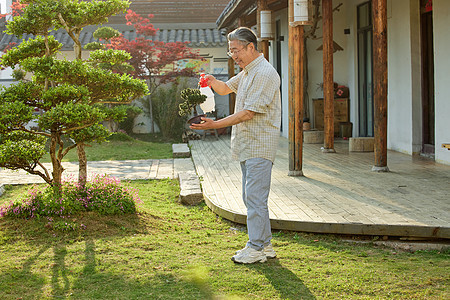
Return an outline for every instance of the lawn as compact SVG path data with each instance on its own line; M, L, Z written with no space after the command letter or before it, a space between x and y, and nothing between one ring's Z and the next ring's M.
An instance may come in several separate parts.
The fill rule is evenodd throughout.
M128 184L139 189L141 198L144 202L136 215L106 217L93 214L73 216L69 220L85 224L87 229L68 232L54 231L45 227L46 220L25 220L0 218L0 299L35 299L58 298L81 299L218 299L321 299L449 299L450 263L450 253L426 252L407 253L361 244L350 244L333 235L319 235L289 232L274 232L273 245L279 256L263 264L238 265L231 262L230 257L245 244L247 237L241 226L222 219L214 214L204 205L187 207L178 203L179 186L176 181L163 180L159 181L135 181ZM29 186L8 187L5 195L0 198L0 203L4 203L25 193Z
M172 145L173 141L165 140L158 134L148 134L134 135L133 138L122 134L114 135L108 140L99 144L95 143L85 148L87 160L92 161L128 160L151 159L163 159L172 158ZM72 149L63 159L63 161L78 161L76 149ZM49 154L47 155L40 162L51 162Z

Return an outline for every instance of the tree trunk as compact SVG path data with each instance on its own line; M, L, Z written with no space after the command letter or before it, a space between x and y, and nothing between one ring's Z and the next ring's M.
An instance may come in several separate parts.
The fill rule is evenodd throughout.
M50 147L49 151L53 168L52 175L52 184L55 191L58 196L61 192L62 178L63 168L60 160L58 157L56 147L57 149L58 141L58 134L56 131L52 131L51 136Z
M80 187L84 187L86 185L87 175L87 160L85 150L85 145L81 143L77 145L77 152L79 164L79 171L78 182Z
M77 153L79 164L79 172L78 183L80 187L84 187L86 185L87 173L87 161L85 151L85 145L82 143L78 144L77 145ZM73 39L74 43L74 52L77 60L81 60L82 58L82 50L81 43L79 40L81 30L77 30L76 32L75 30L75 39Z

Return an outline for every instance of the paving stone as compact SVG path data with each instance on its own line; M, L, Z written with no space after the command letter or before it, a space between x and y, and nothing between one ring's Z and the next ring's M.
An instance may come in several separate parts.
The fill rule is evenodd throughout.
M191 156L191 153L187 143L183 143L181 144L174 144L172 145L173 157L176 158L186 158Z
M201 188L199 179L196 173L191 171L183 172L179 173L180 193L180 202L186 205L197 205L203 201L203 194Z

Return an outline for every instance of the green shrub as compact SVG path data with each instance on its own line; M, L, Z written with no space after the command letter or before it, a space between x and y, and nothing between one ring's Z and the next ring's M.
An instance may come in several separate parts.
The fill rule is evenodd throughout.
M124 214L129 214L136 213L136 205L140 200L136 190L131 189L121 184L120 180L104 175L97 175L83 187L78 185L77 181L66 181L62 183L61 194L56 194L53 187L47 186L43 189L35 186L30 190L28 196L22 200L18 200L0 208L0 217L6 216L22 218L32 218L47 217L53 221L52 217L63 217L79 214L83 212L92 211L103 215Z
M187 87L187 83L185 79L173 83L167 86L159 86L151 96L152 102L153 116L160 129L161 132L164 138L169 138L171 139L180 140L185 129L187 118L179 116L178 112L179 110L179 106L183 101L180 96L180 92Z
M130 134L133 132L133 128L135 127L134 121L137 116L144 111L140 108L136 106L128 105L127 112L127 114L124 120L122 120L119 124L119 128L123 130L128 134Z
M106 139L109 141L131 141L135 140L134 138L130 136L124 131L120 129L119 130L118 132L111 133L111 135Z

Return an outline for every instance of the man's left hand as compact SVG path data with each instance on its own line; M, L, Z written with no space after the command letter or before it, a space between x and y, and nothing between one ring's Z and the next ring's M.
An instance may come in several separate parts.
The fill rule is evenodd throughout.
M209 118L202 117L201 120L205 122L203 122L199 124L191 124L190 127L191 129L198 130L202 130L213 129L214 127L214 120L213 120Z

